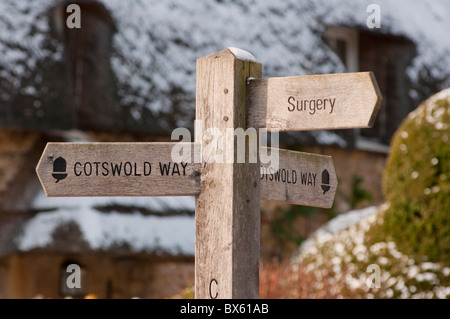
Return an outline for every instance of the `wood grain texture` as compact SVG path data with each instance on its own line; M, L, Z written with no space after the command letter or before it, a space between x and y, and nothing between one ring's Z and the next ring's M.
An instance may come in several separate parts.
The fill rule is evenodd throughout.
M294 204L326 208L332 208L338 182L331 156L320 155L279 149L269 148L271 152L279 151L279 165L276 169L267 165L261 164L261 198L271 200L285 201Z
M204 157L202 164L201 192L196 201L195 293L196 298L259 298L260 215L260 180L259 163L248 164L207 162ZM238 59L227 49L197 60L196 107L196 120L200 121L202 132L196 132L196 139L210 128L216 128L224 132L226 128L246 128L246 81L248 77L261 77L261 64ZM219 145L211 145L209 140L202 139L202 149L208 148L214 151L210 154L221 153Z
M37 166L37 174L48 197L65 196L69 197L86 196L175 196L179 195L194 196L200 194L201 165L176 162L171 162L171 150L176 143L48 143ZM285 201L295 204L328 208L332 205L336 189L337 182L331 157L279 149L279 169L268 168L267 165L261 165L261 199ZM67 177L58 181L54 176L53 163L59 156L66 160L66 168ZM323 194L321 190L321 172L326 168L330 175L330 190ZM187 143L191 148L194 152L194 143ZM309 185L312 177L315 185ZM115 168L114 175L111 165ZM167 163L171 163L170 169Z
M178 143L48 143L37 166L36 171L47 196L51 197L62 196L171 196L197 195L200 191L200 163L196 164L191 159L189 163L181 161L173 162L171 156L172 147ZM65 177L58 180L52 175L60 173L54 173L54 162L61 157L66 161L66 177L59 175L54 175L58 178ZM193 144L189 143L191 150L192 158L194 150Z
M281 131L293 131L327 129L364 128L373 126L381 104L382 97L375 78L372 72L333 74L257 79L250 81L248 85L248 107L249 111L248 126L258 128L277 129Z

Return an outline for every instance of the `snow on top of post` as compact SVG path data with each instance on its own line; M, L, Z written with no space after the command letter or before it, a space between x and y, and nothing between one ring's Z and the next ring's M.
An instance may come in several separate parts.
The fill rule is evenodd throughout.
M252 62L259 63L253 55L247 51L234 47L228 47L228 48L233 55L238 59Z

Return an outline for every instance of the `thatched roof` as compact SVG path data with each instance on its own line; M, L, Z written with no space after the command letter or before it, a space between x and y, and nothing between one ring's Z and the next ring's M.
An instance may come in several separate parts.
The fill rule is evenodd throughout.
M79 1L82 12L82 29L68 29L64 25L67 15L64 9L68 2L53 0L43 0L38 3L22 0L4 0L0 5L0 119L0 125L27 129L72 128L89 128L126 131L144 131L167 136L176 127L193 128L195 101L195 59L230 46L239 47L252 53L263 65L264 76L282 76L341 72L345 70L342 63L324 40L325 31L329 26L343 25L366 31L397 35L411 39L418 46L418 54L407 72L411 80L418 82L420 72L441 78L450 72L450 45L446 32L450 27L448 17L450 8L446 1L394 1L378 1L382 12L382 29L369 30L366 25L368 1L265 1L251 2L238 0L220 1L138 1L126 2L117 0L99 1ZM285 141L325 140L321 133L288 134ZM349 132L336 132L347 140ZM450 80L444 77L442 86L446 86ZM409 92L413 96L420 97L420 92ZM83 68L78 67L83 60Z

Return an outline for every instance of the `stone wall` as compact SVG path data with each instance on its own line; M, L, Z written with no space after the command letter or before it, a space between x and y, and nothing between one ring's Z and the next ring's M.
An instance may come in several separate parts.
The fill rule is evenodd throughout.
M387 153L344 149L335 147L319 146L302 147L301 151L305 152L332 156L335 169L338 180L338 185L334 203L331 209L318 209L303 207L296 207L283 202L261 201L261 257L262 261L287 258L296 250L301 239L305 239L334 216L353 210L383 203L382 184L382 175L386 161ZM361 190L370 194L373 200L359 199ZM354 182L361 179L358 185Z
M115 257L104 254L64 255L39 252L23 254L15 254L0 258L0 298L63 298L60 292L61 274L68 260L78 264L85 270L86 278L84 290L84 294L92 294L99 298L166 298L181 293L185 288L194 285L194 265L193 258L176 260L135 256L131 257Z
M101 298L163 298L173 296L194 284L194 258L165 258L152 256L116 257L112 254L103 253L79 255L55 254L44 252L8 255L0 258L0 298L31 298L39 295L48 298L62 298L59 292L61 267L68 259L78 261L87 268L87 282L86 293L91 293ZM317 146L303 147L301 151L332 156L339 183L333 209L308 209L287 204L283 202L261 201L261 262L277 258L288 257L299 245L288 236L294 235L298 238L306 238L336 214L343 214L351 209L381 204L383 200L381 184L387 153L343 149L332 147ZM25 185L34 185L40 187L34 169L45 144L40 134L0 130L0 224L6 221L8 215L17 216L15 212L26 211L27 200ZM372 201L362 200L352 204L355 194L355 177L362 179L358 187L368 192L372 197ZM288 230L290 234L283 234L284 229L275 230L280 224ZM292 214L293 208L298 210ZM29 183L30 179L36 182Z
M40 134L21 131L9 130L0 128L0 213L4 214L13 212L24 211L28 208L29 202L32 197L39 186L39 182L35 172L35 168L41 153L45 145ZM2 216L0 216L0 223L2 220Z

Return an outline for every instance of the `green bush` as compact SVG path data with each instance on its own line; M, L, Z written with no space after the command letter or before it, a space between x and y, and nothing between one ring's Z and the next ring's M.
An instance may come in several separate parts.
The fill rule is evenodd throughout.
M370 207L356 213L367 216L343 230L329 233L326 229L309 240L309 245L304 245L294 261L305 277L299 278L299 282L312 282L308 291L302 293L314 298L324 296L318 292L327 291L326 297L337 298L450 298L450 88L431 97L408 116L396 132L391 144L391 150L383 176L383 188L387 202L377 208ZM379 272L377 276L369 266L378 266ZM379 275L378 285L373 286L376 280ZM345 223L342 215L340 223Z
M373 231L379 235L391 237L401 251L421 259L425 256L431 261L450 265L450 88L431 97L423 103L405 119L395 134L391 143L391 152L388 158L383 178L383 190L389 207L384 214L384 222Z

